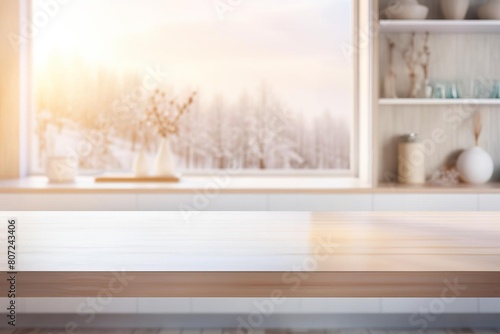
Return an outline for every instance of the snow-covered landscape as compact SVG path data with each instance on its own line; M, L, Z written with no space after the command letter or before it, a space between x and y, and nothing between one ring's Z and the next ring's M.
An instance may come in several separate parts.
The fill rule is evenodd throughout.
M130 170L135 155L141 150L146 150L152 159L160 141L158 134L143 121L148 101L157 89L164 91L169 98L182 100L196 91L196 98L186 114L180 119L178 134L169 138L180 170L196 170L239 168L249 170L350 170L354 114L354 76L352 59L343 54L341 46L351 41L350 18L343 2L319 0L307 0L271 1L256 0L244 3L221 19L213 8L196 1L149 1L151 6L146 6L144 1L117 2L118 6L112 6L113 0L103 3L95 0L73 2L43 31L34 43L34 81L36 101L34 107L31 170L41 172L47 154L63 155L76 151L81 171ZM94 27L83 29L79 22L83 14L93 16ZM137 7L147 11L148 15L135 16ZM114 9L113 16L105 15L108 7Z

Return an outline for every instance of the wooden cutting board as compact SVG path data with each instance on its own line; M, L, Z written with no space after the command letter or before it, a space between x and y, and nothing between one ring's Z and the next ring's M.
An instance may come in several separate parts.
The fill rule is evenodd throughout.
M137 182L142 183L146 182L157 183L175 183L180 182L180 176L137 176L125 174L104 174L106 175L99 176L95 178L95 182L100 183L133 183Z

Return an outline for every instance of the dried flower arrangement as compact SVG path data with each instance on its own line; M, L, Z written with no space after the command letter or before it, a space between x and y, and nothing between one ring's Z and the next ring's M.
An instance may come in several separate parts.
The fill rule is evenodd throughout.
M418 80L417 68L420 66L422 69L424 82L429 79L429 62L431 51L430 53L429 40L429 33L426 34L421 48L417 46L416 35L414 31L411 35L410 43L408 47L402 51L403 57L409 72L410 84L408 95L409 98L416 98L419 92L422 88L422 82Z
M474 129L475 145L478 146L479 146L479 140L482 130L482 119L481 114L478 110L475 114L474 121Z
M424 76L424 81L428 81L429 79L429 64L431 52L430 53L429 40L429 32L426 32L424 40L423 47L422 51L419 53L420 63Z
M394 62L394 51L396 44L391 38L387 37L388 55L388 60L389 70L384 81L384 98L397 98L396 87L396 81L397 77Z
M189 111L190 106L193 104L197 93L193 92L183 104L179 102L176 97L169 99L164 91L157 89L149 100L144 119L143 124L147 125L151 125L155 127L157 132L162 138L166 138L171 135L176 135L179 131L179 121L184 114Z

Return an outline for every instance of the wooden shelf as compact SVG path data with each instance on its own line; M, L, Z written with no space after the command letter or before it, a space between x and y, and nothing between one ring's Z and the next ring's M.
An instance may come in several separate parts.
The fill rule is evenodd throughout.
M391 105L400 106L406 106L433 105L500 105L500 99L417 99L407 98L389 99L383 98L378 100L381 106L393 106Z
M383 190L405 194L418 194L423 193L427 194L440 193L460 194L467 193L500 193L500 183L493 181L485 184L476 185L472 184L461 183L453 185L439 185L430 183L426 183L421 185L410 185L395 183L379 182L377 188L381 193Z
M500 33L500 20L380 20L380 32L391 33L427 32L436 33Z

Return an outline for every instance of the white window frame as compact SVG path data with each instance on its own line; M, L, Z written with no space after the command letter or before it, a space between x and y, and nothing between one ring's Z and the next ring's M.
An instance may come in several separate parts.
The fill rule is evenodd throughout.
M353 42L352 46L355 78L354 83L354 113L351 131L351 167L350 171L292 170L288 171L278 170L274 171L270 170L263 171L259 170L244 170L240 175L244 176L281 177L330 177L356 179L365 184L372 184L374 179L373 170L373 116L374 97L373 90L373 47L374 23L373 14L376 1L353 0L352 12L353 18ZM21 105L21 121L19 126L20 140L20 170L19 175L22 177L30 175L29 164L29 158L31 150L29 136L33 130L34 123L31 112L33 107L31 71L31 44L20 49L20 66L22 75L20 91ZM21 17L20 24L24 24L27 18L31 18L31 6L32 0L19 0ZM185 175L210 175L215 170L209 170L201 172L195 171L186 172Z

